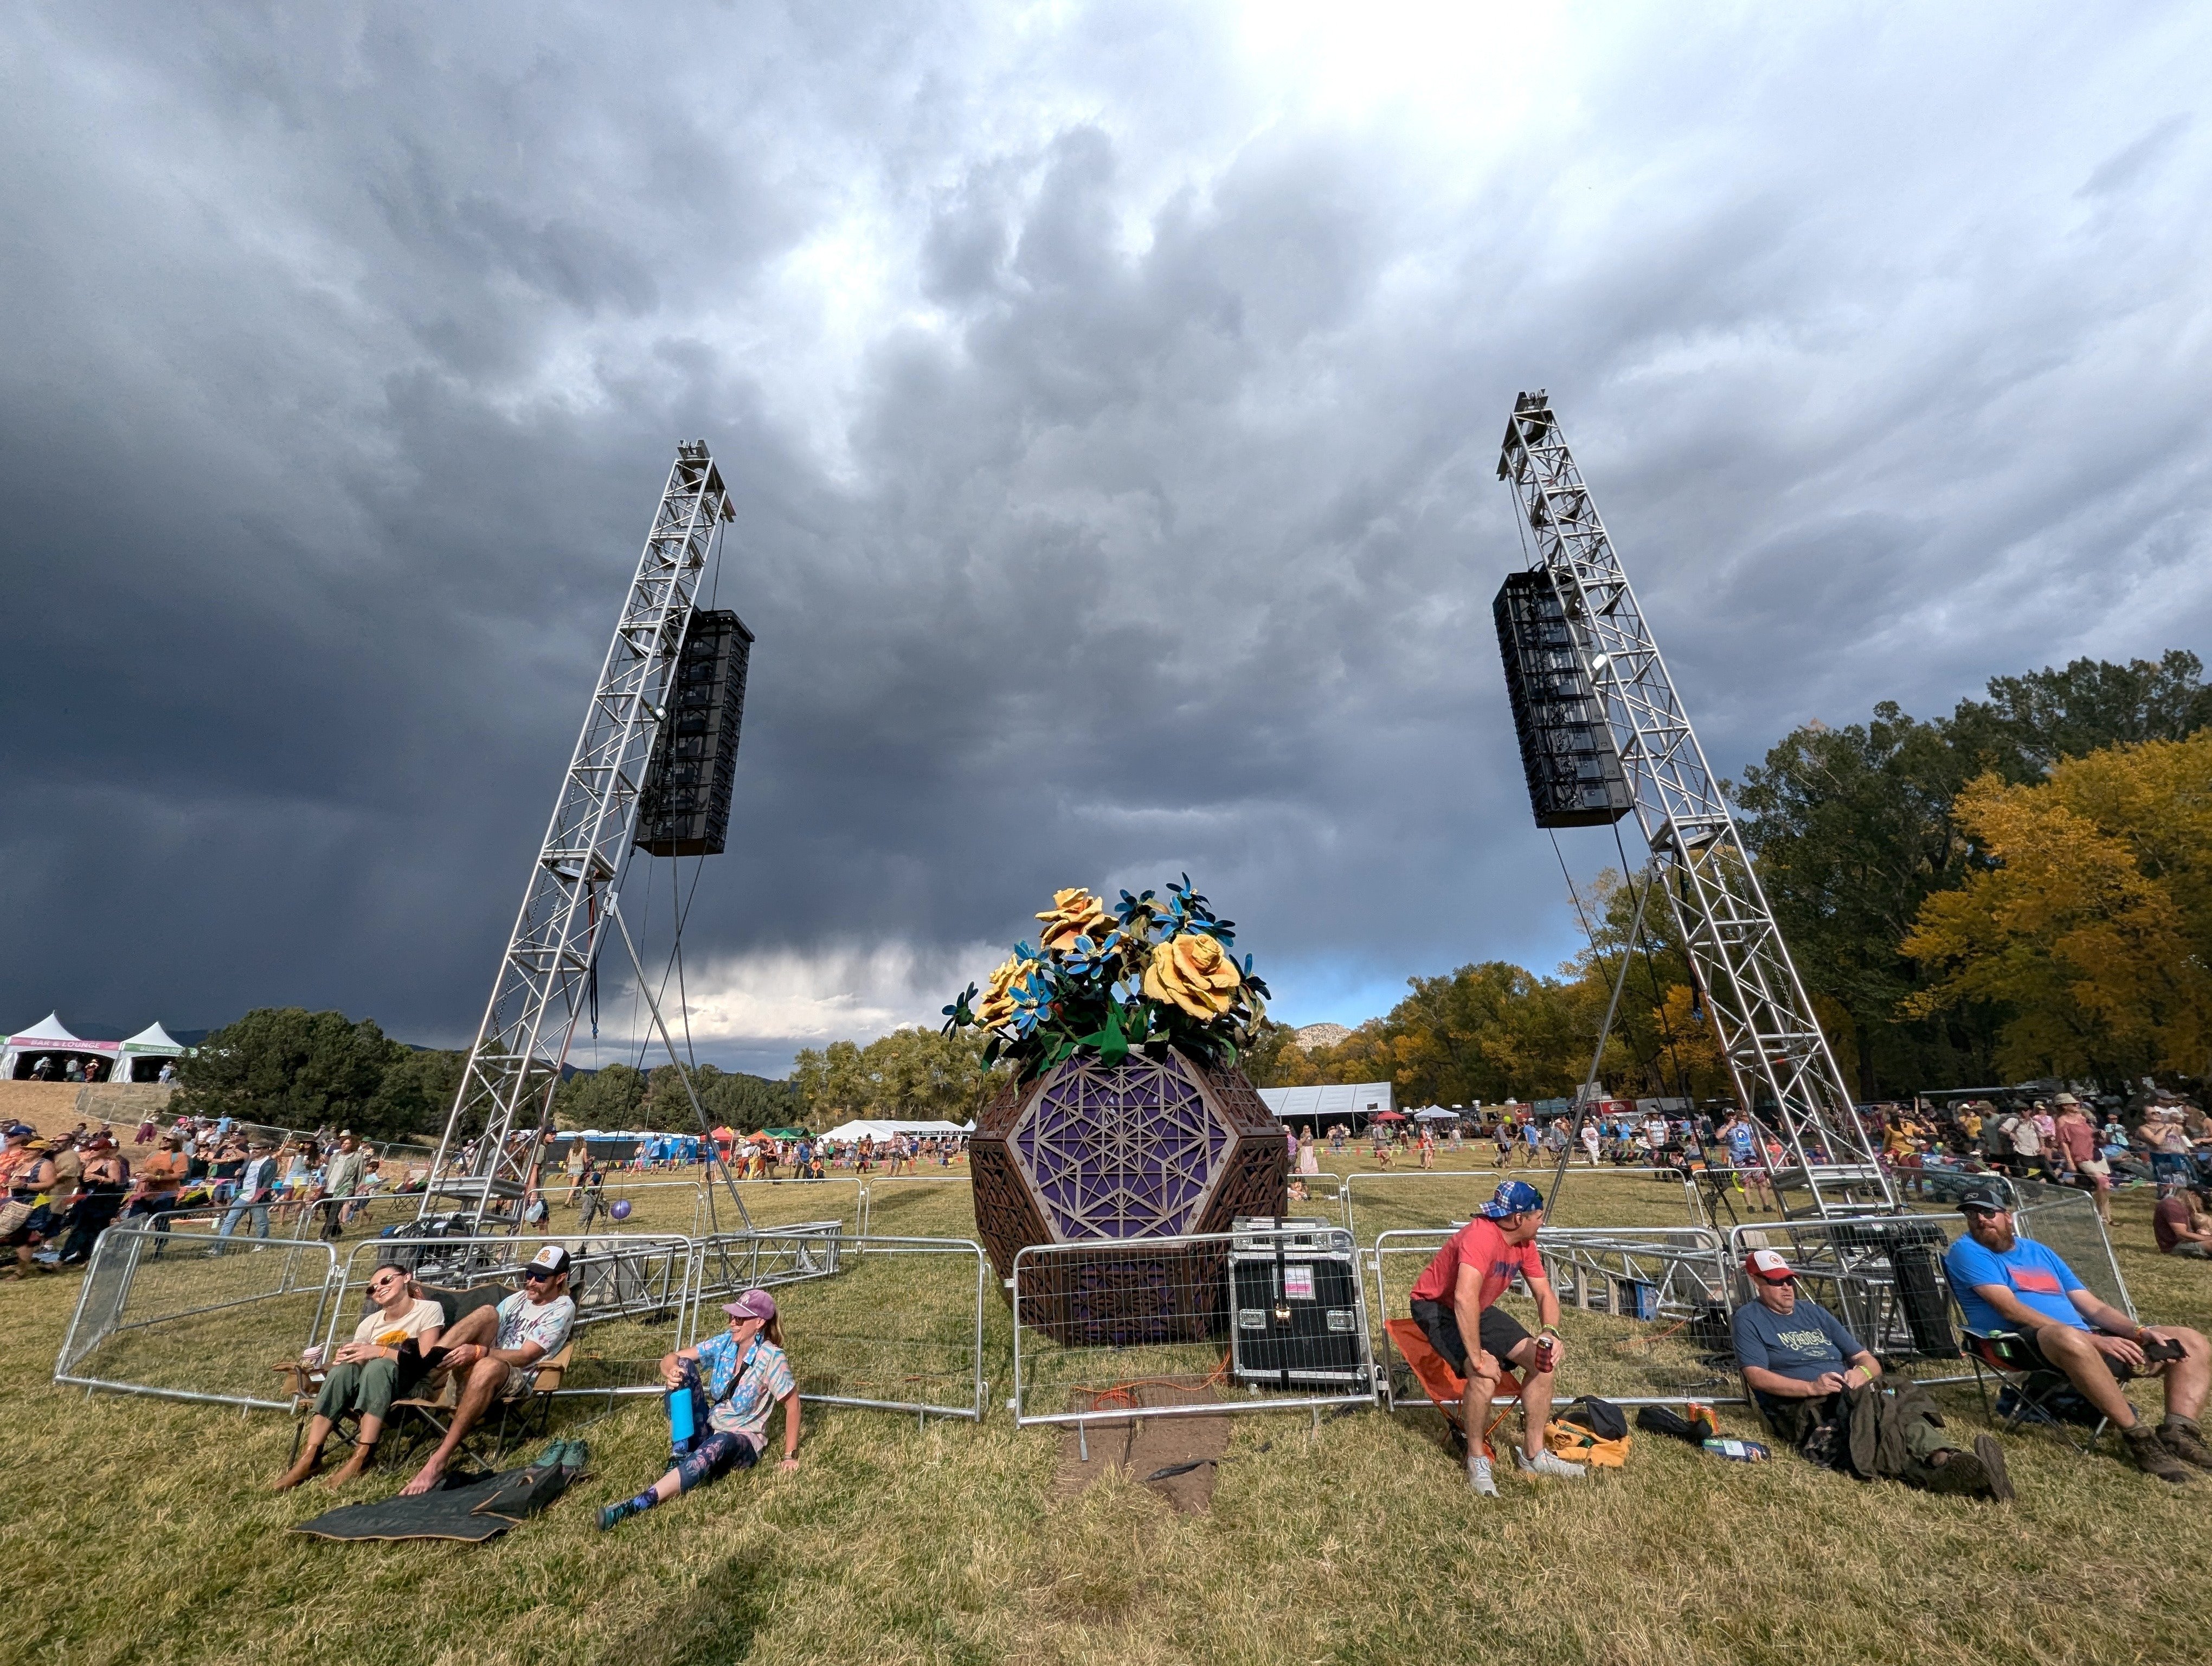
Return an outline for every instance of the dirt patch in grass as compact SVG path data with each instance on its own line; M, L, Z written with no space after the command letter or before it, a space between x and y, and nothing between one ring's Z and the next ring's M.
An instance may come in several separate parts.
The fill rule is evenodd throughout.
M1229 1415L1181 1414L1158 1418L1137 1417L1091 1423L1080 1432L1073 1426L1063 1428L1054 1489L1063 1498L1080 1493L1104 1476L1119 1469L1154 1493L1182 1514L1202 1514L1211 1507L1221 1462L1230 1448L1231 1419ZM1147 1383L1127 1391L1130 1398L1139 1408L1212 1404L1217 1397L1212 1389Z

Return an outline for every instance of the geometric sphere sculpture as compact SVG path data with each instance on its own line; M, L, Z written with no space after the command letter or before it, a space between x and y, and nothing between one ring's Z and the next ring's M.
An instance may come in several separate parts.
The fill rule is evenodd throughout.
M1023 1316L1070 1342L1127 1342L1192 1336L1211 1331L1224 1251L1222 1246L1143 1252L1143 1240L1226 1232L1237 1216L1283 1213L1289 1168L1285 1133L1239 1069L1212 1069L1174 1049L1160 1059L1133 1052L1112 1067L1087 1054L1073 1056L1028 1084L1009 1085L980 1116L969 1146L978 1234L1002 1280L1012 1276L1016 1252L1033 1243L1099 1243L1100 1250L1034 1263L1023 1291ZM1105 1248L1127 1243L1133 1254Z

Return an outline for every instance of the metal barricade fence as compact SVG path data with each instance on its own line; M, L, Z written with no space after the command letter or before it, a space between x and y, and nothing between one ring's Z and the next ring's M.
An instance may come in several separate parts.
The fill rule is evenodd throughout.
M281 1357L290 1359L318 1335L329 1302L336 1263L334 1247L319 1241L272 1240L225 1243L213 1235L130 1225L108 1227L94 1246L76 1311L57 1360L55 1381L85 1387L252 1408L284 1408L270 1367Z
M1560 1329L1565 1352L1556 1391L1561 1402L1589 1393L1626 1406L1740 1403L1726 1333L1726 1284L1719 1234L1708 1227L1540 1228L1535 1243L1561 1304ZM1382 1393L1391 1409L1434 1403L1407 1367L1386 1327L1393 1320L1410 1323L1410 1296L1421 1272L1455 1230L1427 1228L1385 1231L1367 1254L1373 1274ZM1518 1282L1497 1304L1533 1332L1538 1328L1534 1301Z
M1293 1170L1288 1177L1288 1195L1285 1206L1285 1217L1319 1216L1332 1218L1332 1224L1351 1231L1349 1183L1345 1177L1327 1170L1302 1175Z
M1729 1231L1729 1251L1731 1307L1754 1298L1741 1265L1747 1253L1765 1248L1781 1255L1796 1274L1800 1297L1822 1305L1873 1353L1894 1365L1922 1360L1957 1360L1960 1356L1942 1263L1942 1253L1963 1225L1958 1217L1928 1213L1747 1223ZM1923 1385L1973 1380L1971 1376L1917 1377Z
M521 1268L544 1244L558 1245L571 1255L568 1292L576 1304L574 1358L558 1395L608 1396L658 1392L657 1361L683 1342L696 1271L696 1240L684 1234L591 1234L472 1238L443 1235L371 1239L356 1243L334 1279L324 1343L327 1358L367 1311L366 1286L377 1267L388 1262L407 1268L421 1285L469 1292L489 1286L519 1290Z
M896 1176L871 1175L862 1183L861 1206L863 1234L914 1235L918 1233L957 1235L975 1230L972 1178L965 1172Z
M990 1276L987 1256L973 1240L893 1237L810 1238L807 1234L791 1234L794 1256L830 1255L829 1265L777 1282L775 1294L803 1402L981 1421L988 1403L984 1298ZM701 1300L697 1328L702 1335L723 1322L717 1299Z
M1524 1180L1548 1194L1555 1170L1547 1164L1522 1168L1355 1172L1346 1179L1345 1225L1356 1234L1375 1232L1424 1229L1449 1223L1464 1224L1504 1180ZM1705 1220L1690 1175L1685 1169L1604 1165L1571 1167L1559 1189L1559 1208L1547 1210L1547 1218L1565 1225L1703 1226Z
M1018 1425L1075 1425L1087 1443L1086 1426L1150 1418L1371 1405L1376 1377L1358 1256L1348 1231L1326 1227L1253 1230L1190 1237L1031 1245L1016 1254L1012 1278L1014 1391L1010 1404Z
M2015 1200L2014 1225L2020 1235L2047 1246L2071 1268L2092 1292L2134 1318L2136 1314L2106 1231L2091 1195L2083 1190L2020 1179L2008 1183Z
M766 1230L834 1219L845 1236L858 1237L866 1230L865 1207L866 1184L860 1177L834 1174L820 1179L735 1180L753 1229ZM737 1219L720 1179L714 1179L716 1232L731 1233L744 1231L746 1223Z
M557 1235L573 1220L575 1232L677 1234L696 1237L713 1230L713 1215L708 1205L707 1183L699 1180L631 1178L626 1171L604 1173L597 1187L571 1187L565 1173L550 1173L539 1193L549 1207L547 1219L537 1230ZM626 1201L630 1207L617 1218L614 1205ZM733 1217L737 1212L725 1204L723 1212Z
M715 1327L699 1316L703 1305L755 1287L771 1287L836 1276L847 1266L843 1250L851 1235L844 1231L842 1222L830 1219L756 1231L714 1233L695 1241L696 1264L691 1287L693 1314L686 1341L697 1330Z

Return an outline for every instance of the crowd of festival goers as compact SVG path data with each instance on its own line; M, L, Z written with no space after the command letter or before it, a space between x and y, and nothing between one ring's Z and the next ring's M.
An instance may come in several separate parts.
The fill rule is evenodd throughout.
M381 1197L422 1193L434 1159L422 1148L382 1147L345 1129L305 1134L243 1125L234 1119L183 1116L165 1126L149 1118L124 1136L111 1123L80 1122L69 1134L47 1139L25 1123L7 1124L0 1176L9 1200L0 1206L0 1242L9 1252L0 1277L16 1279L82 1264L101 1231L116 1221L149 1218L160 1231L191 1216L226 1241L240 1233L259 1240L318 1234L334 1240ZM964 1138L906 1136L831 1142L811 1136L779 1139L716 1131L714 1153L737 1177L757 1179L825 1178L834 1172L897 1176L965 1164ZM524 1133L515 1142L546 1147L540 1169L565 1172L566 1198L593 1215L597 1195L610 1176L700 1168L706 1159L706 1135L627 1138L594 1155L590 1141L564 1134ZM447 1158L448 1173L473 1174L480 1152L471 1140ZM520 1206L533 1224L546 1219L548 1186L533 1185Z

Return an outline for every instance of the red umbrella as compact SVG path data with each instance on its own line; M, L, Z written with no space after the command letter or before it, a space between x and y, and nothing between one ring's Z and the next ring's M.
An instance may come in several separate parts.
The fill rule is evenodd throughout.
M1370 1120L1376 1122L1397 1122L1407 1120L1405 1116L1394 1110L1385 1110L1378 1113Z

